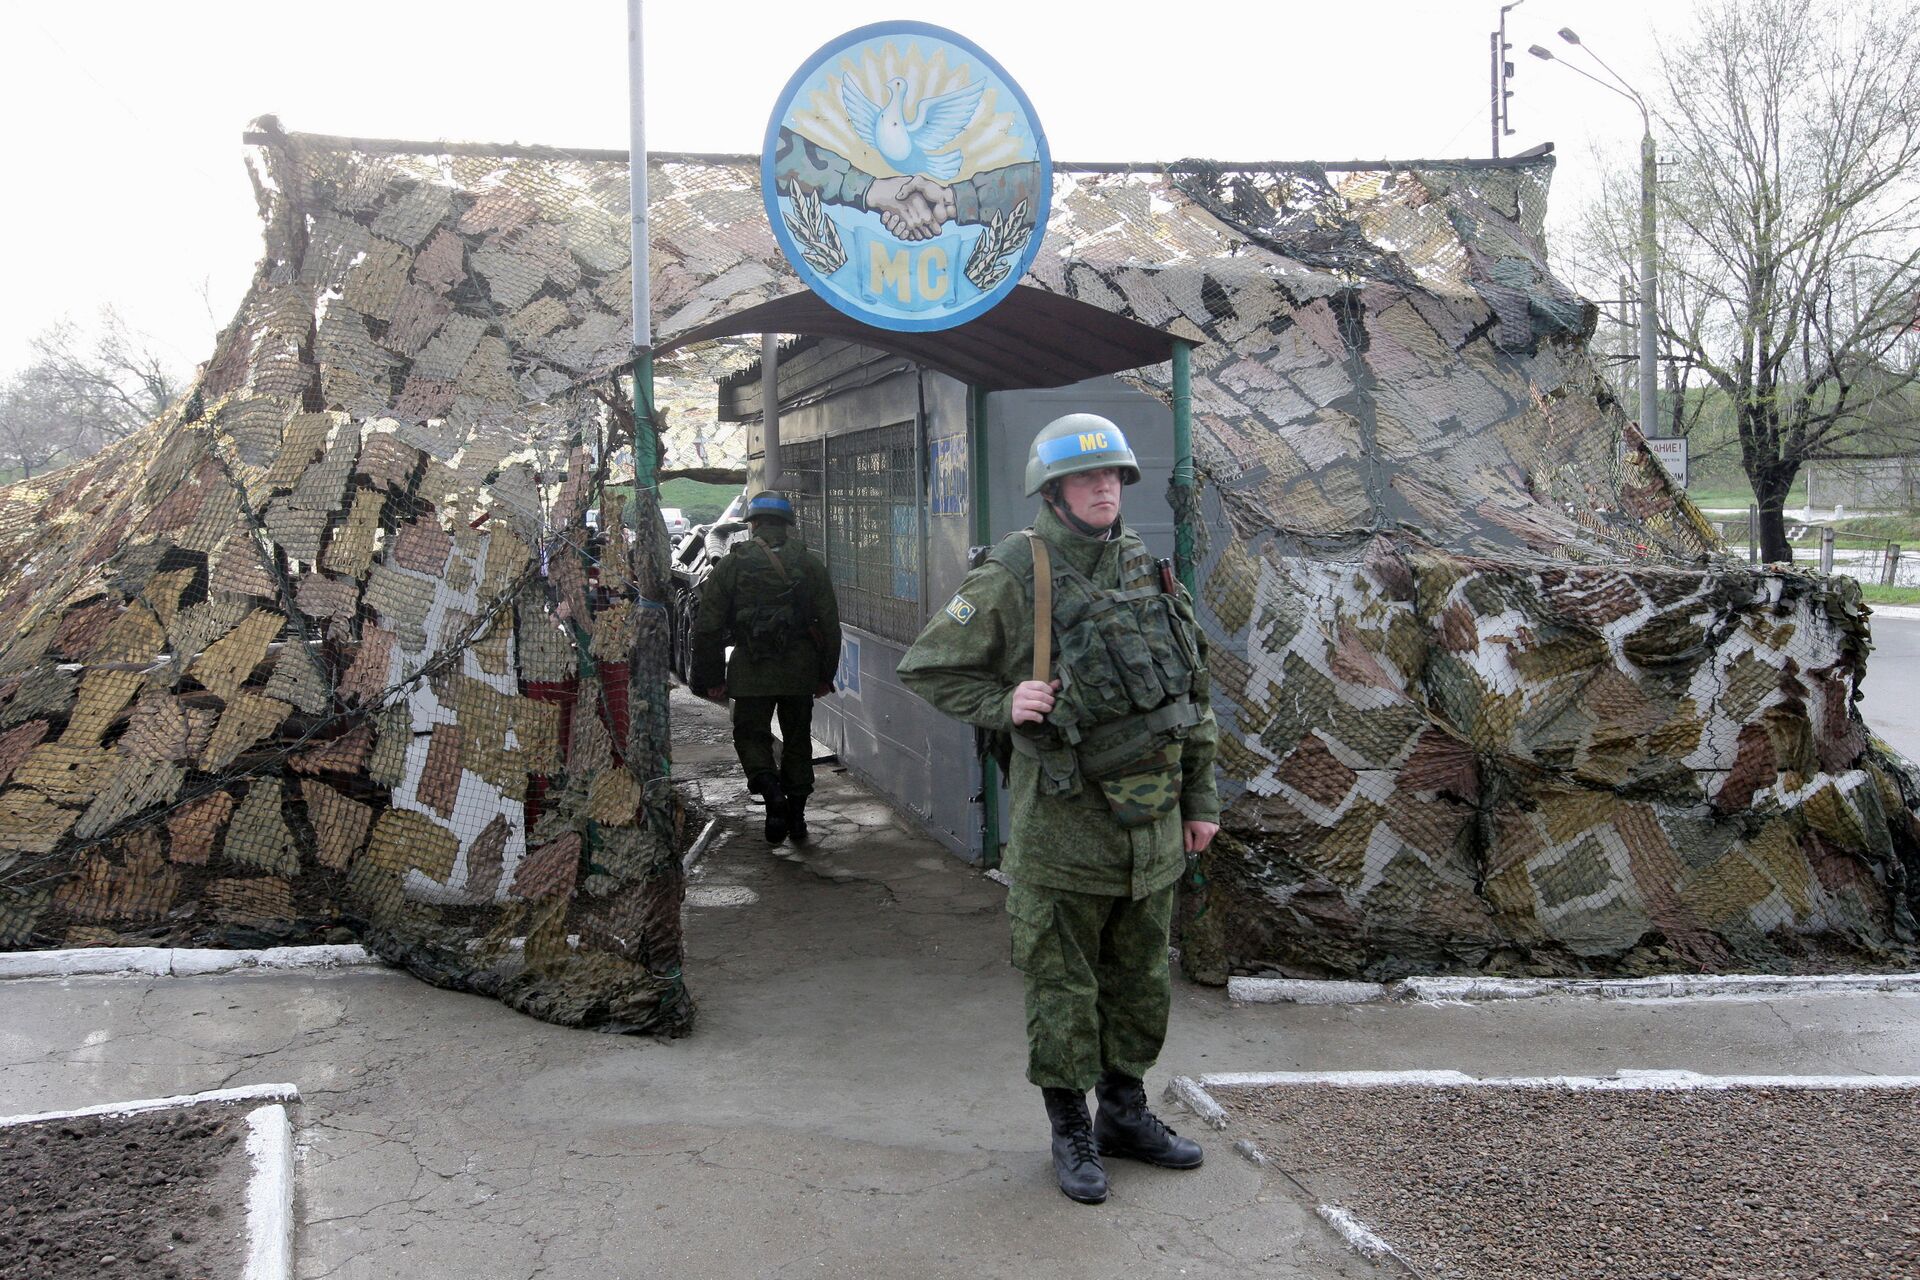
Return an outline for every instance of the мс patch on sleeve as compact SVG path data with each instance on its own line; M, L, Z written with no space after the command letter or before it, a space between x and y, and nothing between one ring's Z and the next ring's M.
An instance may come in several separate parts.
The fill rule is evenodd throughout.
M945 608L945 613L958 624L964 626L970 622L976 611L975 606L957 593Z

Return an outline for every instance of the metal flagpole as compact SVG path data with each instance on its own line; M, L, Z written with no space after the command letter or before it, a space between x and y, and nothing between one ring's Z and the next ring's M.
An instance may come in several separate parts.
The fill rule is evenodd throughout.
M635 353L633 368L635 412L635 438L634 443L636 498L640 489L653 489L657 484L658 443L655 429L652 366L653 341L650 310L650 242L648 226L648 177L645 124L642 0L628 0L630 117L630 176L633 342Z
M668 708L671 620L667 603L670 593L669 550L659 502L658 473L661 451L655 405L652 351L647 150L646 145L642 0L628 0L630 127L630 176L633 345L633 429L635 546L637 633L628 664L630 723L629 765L642 767L646 812L656 834L664 837L671 827L669 804L654 795L651 780L665 778L671 771L670 724ZM615 549L623 532L615 530Z

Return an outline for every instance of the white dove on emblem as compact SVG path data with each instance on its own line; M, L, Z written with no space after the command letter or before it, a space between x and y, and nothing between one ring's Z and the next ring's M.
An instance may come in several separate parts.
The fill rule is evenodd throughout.
M889 92L885 105L876 107L850 78L842 80L842 101L855 134L875 149L902 175L922 174L943 183L952 181L962 167L963 157L957 150L937 155L928 154L951 143L972 121L985 88L984 82L973 82L947 94L922 99L917 105L916 119L910 122L905 113L907 82L898 76L886 81Z

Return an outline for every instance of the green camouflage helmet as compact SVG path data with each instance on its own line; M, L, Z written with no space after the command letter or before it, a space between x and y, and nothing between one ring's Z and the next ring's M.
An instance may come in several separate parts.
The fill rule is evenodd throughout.
M1122 484L1136 484L1142 476L1135 456L1121 430L1110 419L1091 413L1072 413L1053 420L1040 430L1031 446L1026 471L1026 496L1035 496L1048 481L1071 474L1112 467L1120 470Z

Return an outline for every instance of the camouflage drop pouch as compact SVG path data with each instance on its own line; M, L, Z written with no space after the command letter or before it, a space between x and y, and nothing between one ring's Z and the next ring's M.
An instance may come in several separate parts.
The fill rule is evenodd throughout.
M1178 743L1167 743L1142 757L1111 769L1105 777L1089 777L1099 788L1117 822L1125 829L1150 825L1178 807L1181 795L1180 747Z

